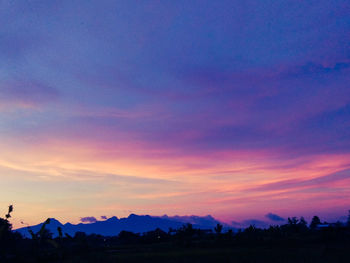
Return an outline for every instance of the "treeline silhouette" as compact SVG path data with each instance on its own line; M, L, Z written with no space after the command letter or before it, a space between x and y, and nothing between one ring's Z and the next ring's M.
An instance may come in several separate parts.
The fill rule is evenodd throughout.
M212 230L195 229L191 224L186 224L178 229L170 229L166 232L158 228L154 230L140 234L122 230L117 236L105 236L93 234L88 235L83 232L76 232L74 236L69 235L58 228L59 237L54 237L46 227L50 223L50 219L46 220L39 231L35 233L28 227L32 238L26 238L12 230L12 226L9 221L13 208L12 204L4 218L0 218L0 262L333 262L350 262L350 212L346 223L333 223L321 222L320 217L314 216L309 225L304 218L291 217L285 225L277 225L264 229L257 228L253 225L237 231L230 230L223 232L223 227L220 223Z

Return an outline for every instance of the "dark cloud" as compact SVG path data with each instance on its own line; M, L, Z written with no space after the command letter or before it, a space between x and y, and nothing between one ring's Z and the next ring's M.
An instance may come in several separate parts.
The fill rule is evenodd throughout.
M107 218L107 216L102 216L100 217L102 220L106 220Z
M269 213L265 215L265 217L273 221L285 221L285 219L281 217L276 214L270 213Z
M82 217L80 220L81 222L86 223L93 223L97 222L97 219L95 217L91 216L92 217Z

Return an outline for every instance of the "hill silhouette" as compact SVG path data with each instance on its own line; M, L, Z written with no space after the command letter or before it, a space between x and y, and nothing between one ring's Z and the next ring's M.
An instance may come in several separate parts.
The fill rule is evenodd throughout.
M209 215L204 217L196 216L178 216L170 217L166 215L160 217L145 215L130 214L127 218L122 218L112 217L102 221L98 221L91 223L85 223L73 224L69 223L63 224L54 218L51 218L50 222L46 227L49 231L53 233L53 237L59 236L57 228L60 226L63 232L73 236L77 232L84 232L87 234L99 234L105 236L112 236L117 235L122 231L128 231L136 233L141 233L153 230L157 228L167 232L170 228L174 229L178 229L186 223L191 223L195 227L201 229L212 229L220 222ZM30 238L29 228L34 232L38 232L44 223L40 223L40 224L28 227L19 228L15 230L24 236Z

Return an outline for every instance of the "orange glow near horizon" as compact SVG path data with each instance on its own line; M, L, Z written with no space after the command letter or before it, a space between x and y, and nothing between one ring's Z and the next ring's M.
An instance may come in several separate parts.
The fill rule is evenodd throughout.
M98 218L102 215L123 217L131 213L158 215L187 215L191 214L204 215L210 214L224 221L237 220L249 217L260 217L271 211L278 211L284 216L291 216L303 210L309 216L310 207L318 208L324 211L335 207L334 199L338 208L346 207L349 198L343 198L349 193L344 185L350 181L349 177L336 178L323 181L312 181L350 168L348 162L350 155L317 155L301 161L297 158L277 161L267 153L257 152L231 152L215 153L215 158L209 156L175 156L160 158L149 158L145 149L129 150L130 155L125 155L121 158L120 153L116 152L108 158L104 158L105 149L92 149L69 141L70 149L62 143L61 148L56 145L43 145L21 149L9 148L0 154L0 164L1 174L9 173L8 187L1 193L2 207L6 207L10 202L16 206L13 221L14 227L22 227L21 221L30 225L41 222L46 217L54 217L64 222L78 223L80 217L89 215ZM343 191L342 201L336 199L335 190ZM330 190L325 193L319 193L312 190L321 187ZM305 203L310 203L305 210ZM322 199L328 195L327 201ZM191 205L187 206L190 199Z

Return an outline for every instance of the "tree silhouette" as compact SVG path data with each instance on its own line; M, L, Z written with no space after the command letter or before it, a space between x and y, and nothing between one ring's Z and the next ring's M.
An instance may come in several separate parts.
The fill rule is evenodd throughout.
M3 241L5 241L11 234L12 226L8 220L11 216L10 214L13 212L13 205L10 205L8 209L8 213L5 216L6 219L0 218L0 242Z
M57 228L57 229L59 237L61 240L63 238L63 234L62 229L59 225Z
M223 226L219 223L217 223L216 228L215 226L214 230L218 235L222 232Z
M48 218L42 225L40 229L37 233L34 233L30 227L28 227L28 230L31 235L33 240L39 244L42 244L43 242L47 242L47 241L52 239L52 235L53 235L50 230L46 229L46 224L47 226L50 222L50 218Z
M8 209L8 213L5 215L6 219L8 219L12 216L10 215L12 211L13 213L13 205L10 205Z
M303 218L305 217L301 217L299 221L299 225L303 226L307 226L307 223L305 219Z
M310 228L312 229L316 229L316 227L320 224L321 224L320 218L318 216L314 216L312 219L311 223L310 224Z
M0 218L0 242L5 241L7 237L8 237L11 232L12 226L7 219Z
M306 220L305 221L304 217L300 217L298 224L298 231L302 231L302 232L307 230L308 228Z
M288 216L288 223L289 225L293 225L293 226L297 224L299 220L298 221L297 217L295 217L289 218Z
M8 212L5 216L5 218L0 218L0 262L3 262L4 257L5 257L13 253L14 253L15 249L18 244L22 239L22 236L18 233L12 231L12 225L9 221L8 219L11 218L11 214L13 211L13 207L11 204L8 208Z

